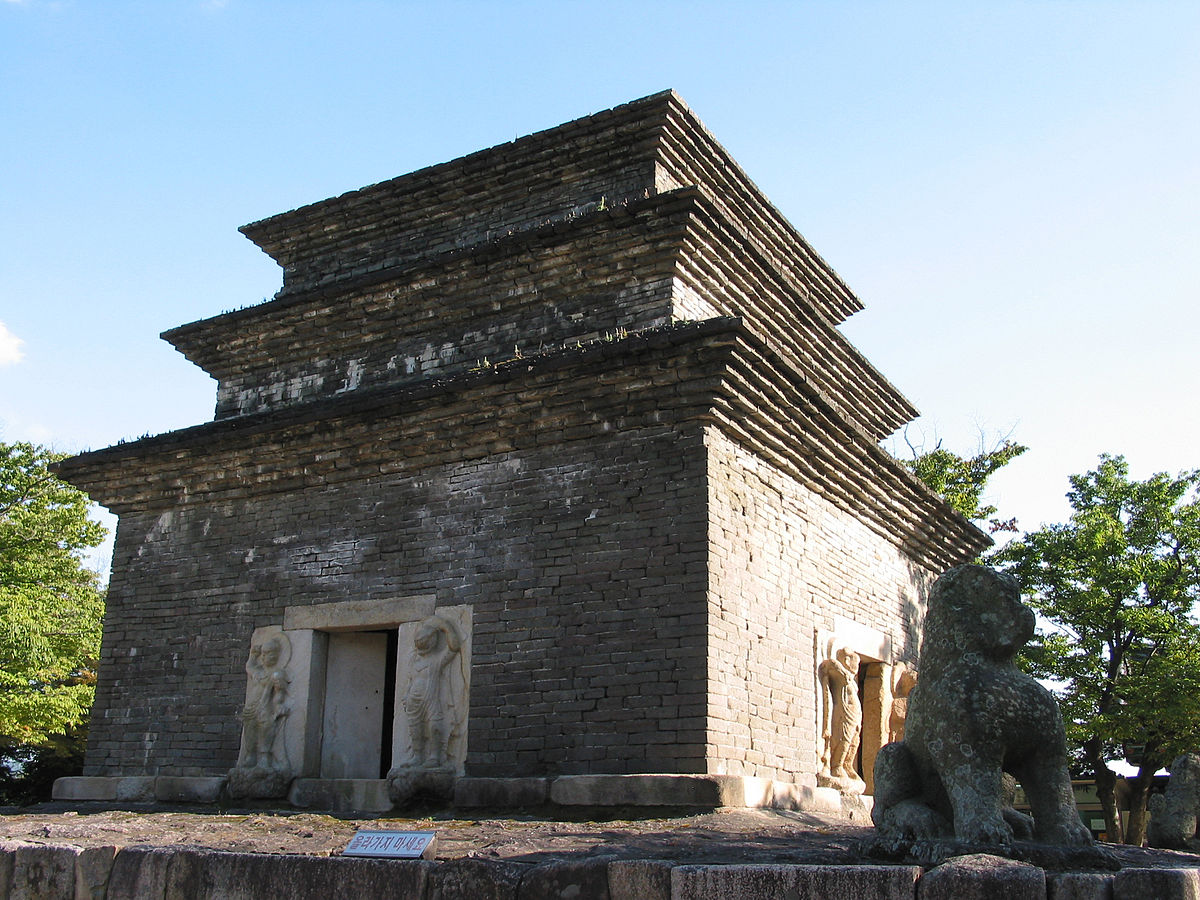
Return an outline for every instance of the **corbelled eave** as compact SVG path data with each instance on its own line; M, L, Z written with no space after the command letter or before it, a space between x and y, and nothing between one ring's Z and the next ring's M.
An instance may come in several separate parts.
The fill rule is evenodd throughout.
M665 91L465 156L243 226L241 231L284 267L284 294L390 267L412 263L419 258L577 216L589 210L683 187L697 187L760 252L834 325L864 307L847 285L780 213L676 93ZM544 193L544 204L528 202Z
M809 293L790 281L768 257L761 243L750 240L700 188L690 187L587 212L573 219L505 236L486 244L446 252L406 266L392 267L316 288L277 297L269 303L171 329L162 336L222 383L234 372L266 364L245 358L243 351L233 351L251 333L276 333L284 320L307 317L345 305L347 317L364 314L354 311L357 298L376 290L423 281L446 281L446 303L465 302L455 293L464 289L461 273L473 267L521 266L524 257L600 233L654 227L654 245L677 241L676 277L682 287L703 298L717 316L740 316L794 367L820 386L844 417L879 441L918 415L915 407L868 362L812 303ZM580 321L578 333L561 335L570 340L598 330L590 316ZM314 341L309 352L358 354L359 349L335 349ZM520 318L518 309L496 308L496 321ZM681 310L675 311L680 319L692 318Z
M991 539L858 428L841 416L829 398L779 359L760 338L747 330L742 341L732 348L723 389L713 405L713 415L724 432L762 458L851 514L937 572L972 560L993 543Z
M171 508L198 496L225 495L241 497L360 479L368 472L414 470L455 457L474 457L592 438L610 428L676 427L689 421L713 425L807 487L848 512L931 568L946 568L974 557L991 542L857 428L841 419L825 397L735 318L669 326L617 340L515 360L479 371L409 386L380 388L260 414L237 417L88 453L58 463L57 473L115 512Z
M865 307L836 271L821 257L757 186L677 93L666 94L667 111L658 151L658 163L664 171L659 176L660 185L664 177L675 184L693 184L700 188L721 213L738 227L784 277L810 295L813 304L834 326Z

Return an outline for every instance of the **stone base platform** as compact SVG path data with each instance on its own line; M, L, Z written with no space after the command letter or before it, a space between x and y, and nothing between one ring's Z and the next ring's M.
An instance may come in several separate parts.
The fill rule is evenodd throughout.
M0 896L71 900L82 896L110 900L167 900L173 898L287 897L291 900L314 900L337 896L369 900L403 896L421 900L450 897L484 897L517 900L559 900L568 897L620 900L763 900L780 897L898 900L1179 900L1200 896L1200 874L1195 868L1131 868L1113 874L1048 872L1033 866L989 856L964 856L932 869L900 865L798 865L778 864L680 865L669 860L586 857L526 864L511 861L467 858L436 862L220 852L193 848L82 847L20 841L0 841Z
M869 818L871 798L845 794L810 783L783 782L743 776L653 774L645 775L574 775L527 778L458 778L452 806L465 809L574 808L662 807L699 809L738 808L763 808L826 813L864 824ZM159 776L131 777L67 777L55 781L53 799L71 801L215 803L222 798L225 777ZM300 778L293 781L287 800L294 807L346 813L386 813L393 809L385 780Z
M170 776L163 775L118 777L86 776L60 778L55 781L52 794L54 800L100 801L136 803L214 803L219 800L226 781L226 777Z

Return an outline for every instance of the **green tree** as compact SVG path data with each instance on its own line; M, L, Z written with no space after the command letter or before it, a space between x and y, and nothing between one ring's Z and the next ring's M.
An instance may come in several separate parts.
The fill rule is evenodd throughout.
M81 552L101 544L106 529L88 518L88 497L53 476L48 467L63 456L28 443L0 443L0 749L43 744L83 723L92 702L103 609L103 594L97 575L82 564Z
M940 439L932 450L926 451L908 443L911 457L900 461L928 486L938 493L958 512L968 519L981 522L986 521L991 531L1017 531L1015 519L1001 520L995 518L997 507L982 502L988 479L998 470L1029 449L1009 439L1002 439L990 450L981 449L974 455L966 458L944 448Z
M1160 472L1143 481L1131 480L1124 457L1103 455L1096 469L1070 478L1068 497L1073 511L1067 524L1046 526L1008 544L992 560L1019 578L1043 624L1025 655L1033 673L1057 683L1069 740L1078 746L1097 783L1111 839L1140 845L1145 835L1148 793L1153 773L1180 752L1200 748L1200 630L1191 614L1200 594L1200 470L1173 476ZM1140 767L1133 781L1130 816L1123 834L1115 807L1115 775L1106 763L1123 756Z

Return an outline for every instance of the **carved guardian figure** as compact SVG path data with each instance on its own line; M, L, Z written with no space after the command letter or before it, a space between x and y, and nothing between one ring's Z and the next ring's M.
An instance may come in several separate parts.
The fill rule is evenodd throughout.
M408 742L401 759L388 773L389 793L394 803L402 804L419 793L445 798L452 793L455 778L454 745L460 738L455 692L449 681L450 668L461 663L462 637L452 622L440 616L434 615L422 621L415 631L410 656L410 678L398 705L407 722Z
M848 648L842 647L818 666L818 675L822 688L823 712L823 750L818 785L835 787L850 792L860 792L865 788L854 766L860 743L862 727L862 706L859 699L857 678L860 661L858 654Z
M875 798L872 819L883 838L923 841L952 837L965 843L1007 845L1016 837L1067 845L1088 845L1093 839L1078 817L1069 778L1063 726L1056 699L1035 680L1017 669L1013 657L1034 633L1034 613L1020 602L1016 580L981 566L962 566L946 572L931 589L919 665L920 679L909 696L904 741L887 745L879 752L874 769ZM1007 775L1020 781L1032 806L1033 820L1011 809L1005 799Z
M242 742L237 766L228 775L228 785L231 796L238 798L246 797L269 798L284 796L293 776L283 735L283 725L291 710L288 698L290 679L287 670L291 655L291 645L286 633L276 630L262 635L252 644L245 668L247 675L246 701L242 711Z

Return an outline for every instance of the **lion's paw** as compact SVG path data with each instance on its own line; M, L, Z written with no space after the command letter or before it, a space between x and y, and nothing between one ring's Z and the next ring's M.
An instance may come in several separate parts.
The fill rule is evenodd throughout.
M1041 836L1044 841L1048 843L1075 846L1086 846L1094 842L1091 832L1080 821L1071 821L1053 824Z
M894 836L917 841L928 841L943 837L951 832L949 824L940 814L916 800L908 800L898 804L887 811L880 826L882 830Z
M994 845L1007 847L1011 845L1014 837L1012 828L1000 816L993 818L981 818L960 824L956 822L955 835L960 841L975 844Z
M1022 840L1032 840L1036 832L1035 822L1031 817L1011 808L1003 808L1002 813L1005 820L1011 828L1015 839Z

